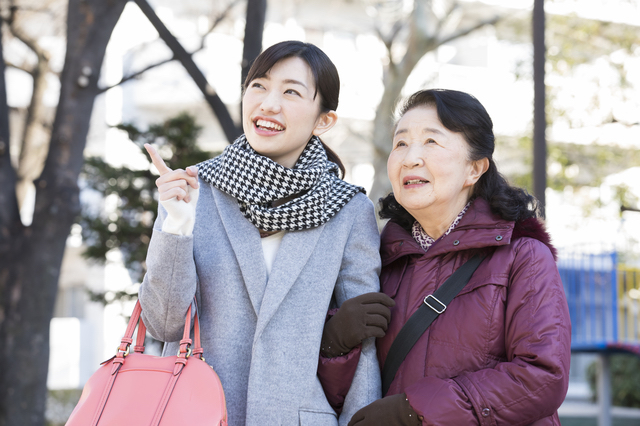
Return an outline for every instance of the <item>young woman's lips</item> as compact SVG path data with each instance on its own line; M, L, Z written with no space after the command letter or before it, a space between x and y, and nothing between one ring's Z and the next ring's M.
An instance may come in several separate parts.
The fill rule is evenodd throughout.
M263 118L259 118L254 120L254 127L257 134L264 135L272 135L281 133L285 130L285 126L278 122L274 120L268 120Z

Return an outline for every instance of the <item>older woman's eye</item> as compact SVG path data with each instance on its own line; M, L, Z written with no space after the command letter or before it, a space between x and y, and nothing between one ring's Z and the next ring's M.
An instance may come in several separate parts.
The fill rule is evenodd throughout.
M406 146L406 142L402 141L399 141L394 144L394 148L402 147Z
M436 143L436 141L434 139L430 138L426 140L427 145L428 144L432 143Z

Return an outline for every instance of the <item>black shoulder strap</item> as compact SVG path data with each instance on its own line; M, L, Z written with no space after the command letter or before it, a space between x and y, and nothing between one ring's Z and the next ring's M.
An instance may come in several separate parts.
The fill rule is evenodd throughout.
M401 364L411 349L420 337L437 317L444 312L447 306L464 287L486 255L476 254L458 269L431 295L426 296L423 303L404 325L394 340L389 350L382 372L382 395L385 396Z

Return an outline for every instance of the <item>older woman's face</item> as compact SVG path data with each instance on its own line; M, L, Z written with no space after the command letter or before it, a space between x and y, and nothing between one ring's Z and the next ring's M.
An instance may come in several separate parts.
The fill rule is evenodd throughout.
M440 122L435 106L421 106L410 110L400 119L393 140L393 147L388 159L388 176L391 182L396 200L411 214L418 220L425 215L439 214L444 215L457 214L465 205L471 193L472 186L476 181L473 164L469 159L469 150L468 145L462 134L450 131Z

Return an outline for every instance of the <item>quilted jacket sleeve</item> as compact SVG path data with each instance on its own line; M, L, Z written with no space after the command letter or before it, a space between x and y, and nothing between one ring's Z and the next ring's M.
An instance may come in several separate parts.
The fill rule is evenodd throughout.
M318 367L318 375L328 401L339 415L342 411L344 401L349 390L360 359L361 349L361 345L359 345L343 356L331 358L320 356Z
M570 357L570 319L566 300L560 277L551 253L543 244L536 240L525 238L518 242L510 275L504 329L507 361L499 363L494 367L466 373L446 380L428 376L408 387L406 393L413 408L424 417L423 425L475 424L486 425L528 425L539 419L553 415L564 399L568 385Z

